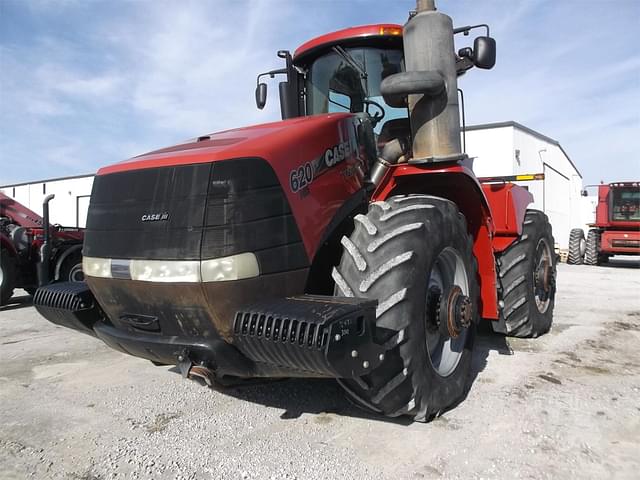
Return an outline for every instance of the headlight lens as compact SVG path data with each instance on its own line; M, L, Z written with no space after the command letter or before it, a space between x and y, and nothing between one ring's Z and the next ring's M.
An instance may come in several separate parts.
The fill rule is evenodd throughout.
M251 253L243 253L236 255L215 259L206 260L201 262L202 282L226 281L255 277L259 275L259 266L255 254Z
M88 276L104 278L112 278L111 271L111 259L106 258L102 258L88 257L84 256L82 262L84 275Z

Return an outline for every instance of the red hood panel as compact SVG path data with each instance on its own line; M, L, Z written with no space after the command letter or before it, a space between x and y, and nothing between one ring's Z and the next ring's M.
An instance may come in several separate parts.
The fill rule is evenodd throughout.
M284 148L291 148L291 143L314 132L325 129L340 119L347 118L352 114L341 113L319 115L276 122L234 129L203 136L186 143L150 152L100 169L97 174L101 175L118 172L141 169L209 162L233 158L254 157L266 158Z
M11 217L16 224L28 228L42 228L42 217L15 200L7 196L0 192L0 216L6 216Z

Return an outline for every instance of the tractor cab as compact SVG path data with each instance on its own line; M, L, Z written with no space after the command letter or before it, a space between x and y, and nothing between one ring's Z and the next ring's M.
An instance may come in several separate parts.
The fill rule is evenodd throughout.
M407 105L392 106L385 102L380 88L383 80L390 75L404 71L401 25L379 24L351 28L320 36L301 45L292 55L287 51L279 51L277 55L285 60L285 68L260 74L257 81L256 100L258 108L263 108L266 102L267 85L259 80L265 76L286 75L286 80L279 84L280 103L282 119L331 113L348 113L359 114L366 113L376 134L386 131L393 125L403 124L407 133L409 129Z
M298 91L304 101L305 115L312 115L341 112L354 113L367 113L375 131L378 135L388 122L395 119L403 119L408 122L408 110L405 104L396 108L386 103L382 95L380 87L384 78L404 70L401 37L401 26L379 26L357 28L335 33L336 39L321 37L301 46L295 53L295 62L303 73L304 80Z
M405 71L403 40L403 26L395 24L375 24L344 29L317 37L303 44L292 54L287 51L279 51L277 56L285 60L285 67L259 74L257 78L256 103L259 110L265 107L268 85L260 80L264 77L273 78L277 75L286 75L285 80L279 83L281 114L283 120L297 117L333 113L367 114L376 135L378 152L391 140L399 138L408 139L411 135L407 96L392 98L383 94L383 81L389 77ZM473 47L462 48L457 53L451 52L455 57L456 65L455 75L460 76L473 67L492 68L495 62L495 42L489 35L489 30L486 24L456 28L453 33L468 35L470 30L479 27L487 29L487 36L475 38Z

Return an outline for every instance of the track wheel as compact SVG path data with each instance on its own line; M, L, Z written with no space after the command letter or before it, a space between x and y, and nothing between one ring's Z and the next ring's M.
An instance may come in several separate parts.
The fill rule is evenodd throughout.
M9 300L12 297L15 284L15 280L16 268L15 259L7 250L3 249L0 252L0 305L5 305Z
M506 335L517 337L536 337L547 332L551 327L555 295L556 258L551 226L546 215L542 212L535 210L527 210L525 217L522 235L498 258L498 272L502 306L501 313Z
M341 238L344 251L340 265L332 271L337 295L377 299L377 341L386 346L383 362L369 374L356 379L340 380L341 385L360 404L388 416L408 415L425 422L454 404L465 395L475 331L478 293L476 279L476 263L472 253L472 241L467 231L465 219L453 202L440 198L423 195L393 196L386 201L371 203L368 214L355 216L355 228L351 236Z
M602 257L599 252L600 252L600 234L598 230L594 229L590 229L587 236L585 256L584 263L588 265L598 265L602 262Z
M569 251L567 261L568 264L575 264L573 265L583 264L583 261L586 249L586 243L585 239L584 232L581 228L576 228L571 230L569 240Z

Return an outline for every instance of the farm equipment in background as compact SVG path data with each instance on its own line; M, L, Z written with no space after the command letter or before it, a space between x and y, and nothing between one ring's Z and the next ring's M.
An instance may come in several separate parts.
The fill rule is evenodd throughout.
M113 348L161 364L177 364L185 376L212 382L255 377L334 377L361 406L388 416L408 415L422 422L455 405L466 391L477 322L482 318L503 334L526 337L542 335L551 327L555 292L555 258L550 224L542 212L527 209L533 198L526 189L507 182L480 184L461 145L457 77L474 67L489 69L495 64L495 43L486 25L453 28L451 17L435 10L433 2L421 0L405 25L383 24L356 27L323 35L302 45L293 53L278 51L285 67L258 76L256 106L264 108L268 89L261 76L285 76L279 87L282 121L211 134L100 169L95 179L88 214L84 251L85 284L54 284L38 289L33 303L48 320L98 337ZM469 47L454 51L454 34L467 34L477 27L487 31Z
M640 182L616 182L614 183L597 185L598 189L598 198L595 223L591 224L586 238L583 230L579 228L571 229L568 263L575 264L599 265L607 262L610 257L616 255L640 255Z
M82 229L49 225L49 203L55 196L49 195L44 200L42 217L8 196L0 193L0 305L6 304L13 294L14 288L23 288L30 294L34 293L38 286L46 285L54 281L83 281L81 249L84 235Z

